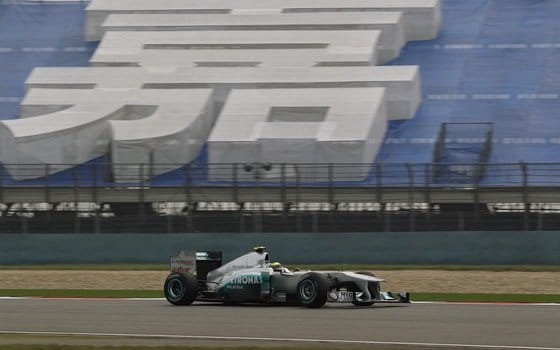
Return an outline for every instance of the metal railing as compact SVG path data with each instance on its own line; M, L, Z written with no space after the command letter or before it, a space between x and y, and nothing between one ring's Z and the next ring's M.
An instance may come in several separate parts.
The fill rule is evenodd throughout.
M436 182L433 178L433 167L437 165L433 163L371 164L290 164L255 163L225 164L115 164L98 162L89 164L41 164L9 165L5 164L0 167L0 188L67 187L127 187L142 186L165 187L183 187L187 184L193 187L244 187L261 186L278 187L285 186L316 187L352 187L413 186L452 187L460 189L473 184L498 187L509 186L560 186L560 163L446 163L447 166L458 169L474 169L484 166L486 170L482 177L479 172L473 171L467 177L463 172L457 177L452 173ZM125 180L115 181L114 171L127 170ZM163 168L172 170L162 173Z
M144 164L122 165L134 170L126 182L115 182L111 173L119 164L93 162L80 165L4 165L0 171L0 232L248 232L274 231L279 232L474 230L528 230L560 228L560 163L532 163L486 164L486 171L481 179L474 173L465 180L464 171L461 180L450 178L448 182L434 181L432 163L410 164L207 164L173 165L175 170L150 178L144 176L153 165ZM34 178L14 179L13 170L22 175ZM471 164L451 164L457 167L476 168ZM47 176L53 169L69 168ZM500 210L490 209L496 204L502 205Z

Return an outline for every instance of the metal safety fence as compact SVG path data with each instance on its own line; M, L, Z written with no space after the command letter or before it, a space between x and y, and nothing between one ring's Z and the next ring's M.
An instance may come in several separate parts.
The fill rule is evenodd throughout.
M462 164L449 163L361 164L276 164L255 162L243 164L114 164L99 161L86 164L49 164L3 165L0 170L0 233L59 232L91 233L186 232L300 232L479 230L551 230L560 228L560 163ZM128 174L125 180L114 176L115 170ZM437 167L446 167L445 173Z
M193 163L189 164L150 164L122 163L118 164L95 161L84 164L0 164L0 187L51 187L148 185L157 187L190 185L195 186L252 186L258 183L271 186L280 186L284 184L307 186L322 186L326 185L343 186L385 186L422 185L439 186L443 185L456 186L472 185L491 186L531 185L540 186L560 186L560 163L444 163L356 164L352 163L342 164L319 163L309 164L276 164L263 162L224 164ZM433 175L441 172L441 167L446 169L445 177Z

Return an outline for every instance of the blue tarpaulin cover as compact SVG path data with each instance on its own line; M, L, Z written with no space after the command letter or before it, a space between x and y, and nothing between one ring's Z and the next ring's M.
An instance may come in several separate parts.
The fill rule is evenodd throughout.
M560 0L442 0L442 28L437 40L409 42L393 65L419 65L421 70L423 102L415 117L410 120L391 122L384 144L375 162L396 164L385 168L381 184L407 183L407 170L420 175L425 172L424 167L416 166L406 169L405 163L430 163L441 122L489 121L494 124L494 141L489 163L542 162L560 162L560 141L558 115L560 104L560 23ZM64 2L60 3L0 0L0 119L17 118L19 101L24 93L24 81L34 66L85 66L97 44L83 42L84 2ZM76 173L80 174L77 183L103 184L107 176L103 158L82 166L74 171L53 175L48 183L73 185L76 181ZM519 166L490 166L481 184L497 185L520 184ZM560 166L529 165L531 183L545 183L551 179L550 174ZM184 182L184 169L155 178L151 185L172 185ZM193 182L204 184L205 150L192 167L199 172ZM92 179L91 164L98 164L99 178ZM44 179L23 182L30 185L44 185ZM372 169L372 176L366 182L379 183ZM8 178L4 185L11 184Z

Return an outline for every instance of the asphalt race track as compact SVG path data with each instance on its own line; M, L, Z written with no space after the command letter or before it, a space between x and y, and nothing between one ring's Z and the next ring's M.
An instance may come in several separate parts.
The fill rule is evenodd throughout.
M431 304L419 303L408 305L379 305L369 308L357 308L346 304L330 305L320 309L308 309L299 307L241 306L223 306L219 304L196 304L185 307L173 307L163 300L90 300L64 299L1 299L0 304L0 333L25 332L83 333L112 336L135 335L142 337L153 336L182 336L219 341L232 341L231 336L239 340L256 342L288 340L303 343L307 340L325 341L330 340L339 345L352 344L373 344L387 342L440 345L451 344L459 348L471 345L485 345L480 348L505 348L560 349L560 305L484 304Z

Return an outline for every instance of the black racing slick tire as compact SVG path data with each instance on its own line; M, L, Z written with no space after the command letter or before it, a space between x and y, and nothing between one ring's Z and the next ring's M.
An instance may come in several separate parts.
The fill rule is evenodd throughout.
M370 306L374 304L374 302L373 301L367 302L363 302L356 300L355 299L352 303L356 306ZM371 295L374 296L375 296L375 292L374 287L372 282L368 283L368 289ZM360 271L355 273L364 275L374 277L376 276L370 272L366 271Z
M195 276L187 272L182 272L180 273L171 273L167 278L164 285L164 293L167 300L174 305L189 305L193 303L198 293L198 282Z
M296 290L298 302L302 305L311 308L321 308L327 301L329 284L328 283L327 277L319 273L309 273L302 278L298 284Z

